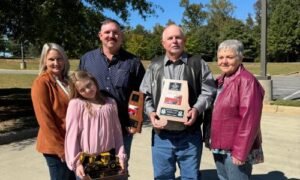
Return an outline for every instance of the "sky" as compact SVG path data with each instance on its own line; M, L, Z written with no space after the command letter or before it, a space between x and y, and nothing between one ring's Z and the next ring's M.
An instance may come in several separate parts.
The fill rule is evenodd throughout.
M180 0L148 0L151 2L160 6L165 10L163 11L162 11L158 9L156 11L157 17L155 16L149 17L145 20L136 12L135 11L131 12L131 16L129 18L128 22L124 22L115 15L115 14L108 11L104 11L105 15L109 17L117 20L121 23L125 25L130 25L128 26L134 27L139 24L144 26L146 30L152 30L155 25L158 24L165 26L169 19L176 23L176 24L180 24L182 19L183 11L184 13L184 8L180 7L179 4ZM247 17L250 13L253 19L255 14L254 5L256 1L257 0L228 0L236 7L234 11L233 17L244 21ZM208 4L210 0L190 0L190 4L193 3L197 3Z

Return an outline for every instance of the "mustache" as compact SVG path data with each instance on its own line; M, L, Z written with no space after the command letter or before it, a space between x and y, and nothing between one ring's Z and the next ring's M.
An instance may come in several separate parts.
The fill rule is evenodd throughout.
M110 41L117 41L117 39L113 37L108 39Z

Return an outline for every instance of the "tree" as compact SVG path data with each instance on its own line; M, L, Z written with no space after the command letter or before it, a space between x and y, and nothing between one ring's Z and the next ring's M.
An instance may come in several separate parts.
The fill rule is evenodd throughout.
M40 47L46 42L55 42L61 44L66 50L69 56L75 57L81 54L85 51L94 47L97 43L97 34L99 30L99 24L105 17L102 13L104 9L110 9L118 15L124 20L127 20L130 10L137 10L140 15L144 18L150 14L154 14L154 4L143 0L131 0L125 1L113 0L109 1L95 0L44 0L20 0L16 1L12 0L0 0L0 29L1 35L6 35L10 38L19 42L25 42Z
M234 7L232 3L231 3L227 0L210 0L210 3L205 6L208 8L208 25L213 32L211 33L214 33L214 40L216 44L219 44L223 39L224 41L224 32L221 31L225 28L228 23L228 21L231 21L233 12L235 7Z
M116 0L85 0L85 3L87 3L87 6L90 7L98 13L102 13L104 9L109 9L114 12L122 19L126 21L128 17L130 14L129 7L131 11L132 10L137 10L138 12L142 17L142 18L146 19L147 15L150 15L155 14L155 8L160 8L159 6L154 4L151 2L143 0L128 0L124 1Z
M205 60L208 61L212 61L214 56L215 56L215 50L213 38L213 37L210 36L212 35L208 26L203 26L196 28L192 28L187 34L187 39L186 46L187 52L194 54L198 54L202 55Z
M156 24L153 28L152 33L150 35L150 40L148 44L150 52L150 55L148 59L152 59L153 57L162 55L166 52L165 51L163 47L161 42L163 30L164 30L164 27L159 24Z
M277 5L272 4L275 6L270 18L268 38L269 44L268 48L271 58L277 61L296 61L297 56L299 59L300 47L300 10L299 12L300 5L300 1L280 0Z
M36 23L37 23L35 16L36 17L38 6L37 8L36 4L40 4L39 1L41 0L21 0L17 1L9 0L0 0L0 18L1 16L0 29L1 35L5 35L10 39L20 44L21 43L27 45L31 42L34 42L38 34Z
M205 8L203 7L205 6L200 3L198 4L191 4L190 5L189 0L181 0L180 5L180 6L185 8L183 15L182 23L185 28L188 29L197 28L201 26L207 17L207 13L201 9Z
M125 37L126 37L125 45L126 49L136 55L142 59L147 59L149 56L148 41L149 43L149 34L144 28L142 25L137 25L135 29L131 30L130 29L126 31Z
M245 55L244 61L247 61L248 59L246 58L250 58L249 60L251 61L255 60L254 61L258 60L258 58L260 50L260 27L257 26L257 24L250 15L249 13L248 16L246 20L245 29L245 33L246 37L243 40L244 46L246 47L244 51L244 57Z

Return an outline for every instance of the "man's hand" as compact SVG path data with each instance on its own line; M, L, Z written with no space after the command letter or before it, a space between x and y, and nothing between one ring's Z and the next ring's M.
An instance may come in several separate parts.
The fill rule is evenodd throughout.
M196 120L199 113L197 109L196 108L192 108L188 111L187 118L188 116L188 121L184 123L184 125L189 126L193 125Z
M82 164L81 164L77 166L76 170L76 174L79 178L80 176L80 179L84 179L85 177L84 169Z
M156 112L151 112L149 115L150 120L154 128L161 129L165 128L163 127L165 126L160 125L162 124L158 122L161 120L159 120L157 115Z

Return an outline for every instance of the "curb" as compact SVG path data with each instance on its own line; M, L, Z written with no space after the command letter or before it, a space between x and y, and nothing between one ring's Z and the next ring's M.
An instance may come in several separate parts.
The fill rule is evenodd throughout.
M0 134L0 145L7 144L13 142L22 140L35 137L37 136L38 128L32 128L30 129L26 129L18 131L7 132L7 133Z
M286 106L274 105L264 104L263 107L263 112L274 113L278 113L282 114L293 115L300 116L300 107Z

